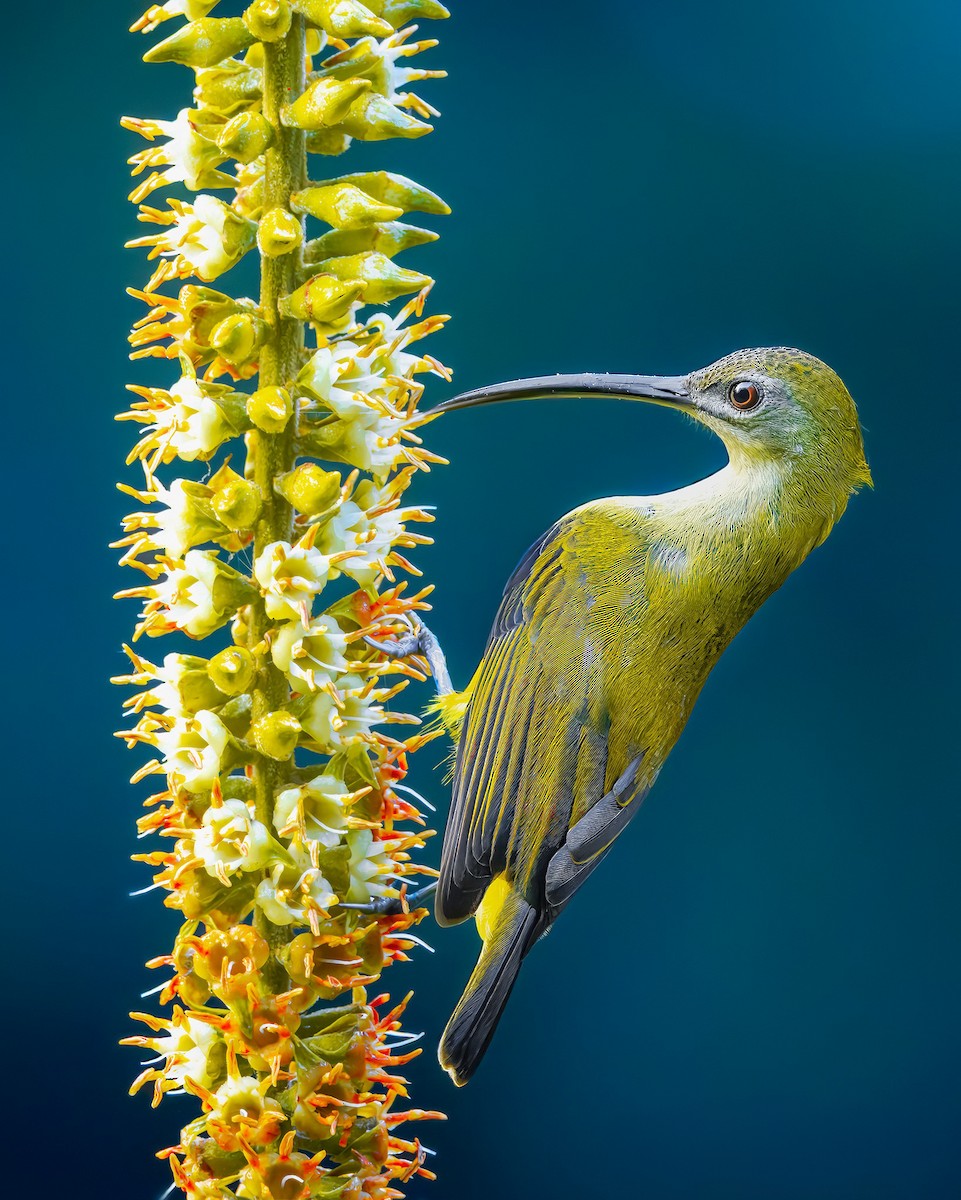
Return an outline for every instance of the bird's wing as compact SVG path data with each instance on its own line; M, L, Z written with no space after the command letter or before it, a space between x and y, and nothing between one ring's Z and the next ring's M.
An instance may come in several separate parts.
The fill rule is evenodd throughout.
M628 714L610 711L604 670L619 665L604 650L619 633L619 622L606 607L604 583L612 564L622 559L623 538L637 539L634 513L613 512L591 504L561 519L528 550L508 582L482 662L472 684L455 765L452 806L444 843L436 908L438 919L451 924L472 914L493 877L501 873L539 909L561 908L601 858L643 798L643 749L631 743ZM641 571L636 571L633 602L640 603Z

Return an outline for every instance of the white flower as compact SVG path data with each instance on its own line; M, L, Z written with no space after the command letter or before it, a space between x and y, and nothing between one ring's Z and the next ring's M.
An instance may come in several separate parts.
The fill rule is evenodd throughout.
M130 541L134 543L137 554L160 550L169 558L179 559L191 548L206 541L222 539L225 532L223 525L214 518L206 501L211 491L193 481L175 478L169 489L153 479L151 492L134 493L147 502L165 504L165 508L132 514L125 519L125 529L133 528L137 531Z
M413 30L401 30L380 41L371 38L365 39L365 54L375 60L376 64L368 67L365 76L370 78L376 91L398 106L412 108L424 116L437 115L437 111L423 101L402 90L412 81L436 77L437 72L416 68L399 67L397 59L409 57L435 44L431 42L417 43L407 43L406 39Z
M323 431L323 443L318 445L321 454L371 473L375 478L382 479L393 470L406 465L413 459L401 438L409 423L406 417L391 417L382 415L375 407L367 407L348 420L342 419Z
M273 819L274 825L282 836L314 841L328 848L338 844L346 827L349 807L346 799L352 795L337 777L327 774L320 774L301 786L284 790L276 798Z
M348 834L347 841L350 848L350 888L346 899L353 903L367 903L372 897L386 895L390 888L387 883L374 882L379 878L385 880L395 868L384 848L384 843L374 839L370 829L359 829Z
M406 353L400 349L410 331L398 329L396 319L379 313L369 322L367 328L376 328L377 342L373 345L342 339L317 350L300 373L297 383L305 393L345 420L352 420L372 408L384 415L401 415L396 406L398 388L397 380L411 379L416 372L435 370L432 363L422 357Z
M185 461L206 460L227 440L235 436L238 431L229 421L223 409L212 394L211 388L198 382L193 374L186 374L166 392L155 391L151 396L150 415L154 418L133 454L142 456L142 452L157 447L157 461L169 464L176 456Z
M194 794L210 790L222 771L222 757L229 740L229 733L218 717L212 712L202 710L193 715L178 716L169 730L157 731L154 736L155 744L164 757L164 768L173 787L181 787Z
M208 1024L191 1016L178 1007L165 1035L151 1040L153 1047L167 1060L163 1071L165 1078L178 1087L182 1087L188 1078L205 1088L213 1081L207 1071L207 1055L218 1038L216 1031Z
M165 578L158 581L149 591L155 598L145 614L144 627L148 633L164 632L171 627L178 628L194 637L205 637L226 623L240 605L249 601L250 584L244 577L222 562L214 551L191 550L186 554L182 565L171 565Z
M161 251L166 257L181 257L188 269L181 274L197 275L208 283L227 271L247 253L256 238L256 224L239 215L227 204L213 196L198 196L192 205L185 205L176 217L175 226L166 237L167 243Z
M320 747L329 752L365 738L372 726L383 721L385 716L383 708L369 691L364 695L365 681L358 676L348 675L341 680L338 689L340 696L339 704L326 690L311 696L302 713L298 710L298 717L302 726Z
M317 673L322 673L322 682L347 672L346 646L347 640L336 620L326 615L313 619L307 627L300 621L286 623L274 631L271 642L271 654L275 666L287 675L297 691L318 688Z
M369 397L387 392L388 387L384 374L370 371L370 357L358 356L359 345L349 340L343 340L316 350L296 381L301 388L343 419L350 420L359 414L368 411L370 407Z
M256 224L236 212L232 207L212 195L200 194L192 205L175 200L169 200L170 212L162 212L142 205L141 219L172 225L170 229L150 237L135 240L131 245L150 245L154 248L148 257L160 256L175 259L173 275L184 277L194 274L206 282L211 282L235 265L255 244ZM171 273L166 267L161 273L163 278L170 277Z
M207 15L216 4L218 0L166 0L165 4L151 6L141 18L132 26L132 30L150 33L162 22L176 16L184 16L189 21L197 20Z
M229 176L215 169L228 158L213 141L202 132L201 114L188 108L180 111L174 121L124 118L122 124L151 141L158 137L170 139L164 144L142 151L131 158L135 176L147 167L167 166L167 170L154 173L131 194L131 199L137 202L152 191L167 184L184 183L192 191L199 191L206 187L228 186L233 182Z
M201 828L195 832L193 846L196 856L200 858L206 871L226 884L230 875L242 870L255 870L264 866L270 858L270 840L267 828L254 817L252 807L240 799L223 801L219 806L211 806L204 814Z
M348 500L341 505L339 509L320 529L317 541L324 552L330 554L346 549L355 549L355 555L339 569L362 586L368 585L387 570L386 559L393 547L404 535L403 513L395 508L372 517L356 501Z
M279 541L268 545L257 558L254 565L254 576L263 591L267 615L274 619L302 619L306 624L312 599L323 590L331 574L331 562L329 557L314 549L298 543L294 545Z
M306 924L316 927L318 920L330 906L336 903L338 898L318 868L314 867L306 851L293 847L289 852L293 864L276 863L271 870L269 876L260 883L254 900L269 920L277 925Z

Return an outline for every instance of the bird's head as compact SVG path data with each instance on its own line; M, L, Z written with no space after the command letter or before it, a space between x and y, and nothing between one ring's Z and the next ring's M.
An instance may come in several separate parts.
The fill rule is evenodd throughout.
M846 493L871 482L854 402L839 377L826 364L799 350L783 347L740 350L686 376L658 376L607 374L556 375L502 383L461 394L432 411L440 412L509 400L596 396L644 401L678 409L715 432L724 441L734 466L767 461L796 466Z

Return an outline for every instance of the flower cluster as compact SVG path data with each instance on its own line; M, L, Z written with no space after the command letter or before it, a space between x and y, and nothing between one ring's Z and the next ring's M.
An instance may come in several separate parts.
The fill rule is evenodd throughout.
M408 88L443 73L404 65L436 42L413 40L412 20L448 15L435 0L254 0L240 17L216 17L214 0L172 0L150 8L133 28L149 33L174 17L187 20L146 54L147 62L179 62L195 72L194 103L171 120L123 120L150 145L132 158L140 220L158 231L132 241L157 265L142 289L130 293L149 308L132 332L133 359L158 358L179 366L179 377L161 386L137 386L125 418L139 427L127 464L140 464L142 484L121 487L139 506L124 520L123 562L141 571L141 583L119 594L142 602L134 639L174 635L172 652L148 657L128 646L131 725L118 736L153 753L133 779L161 779L138 825L141 836L164 839L138 857L183 921L172 952L147 964L165 972L158 992L170 1015L133 1014L149 1031L126 1041L153 1052L133 1089L151 1084L155 1105L169 1092L191 1093L203 1110L167 1152L175 1183L191 1196L264 1200L383 1200L414 1174L430 1176L421 1142L397 1135L402 1122L441 1114L394 1107L408 1095L396 1068L416 1054L399 1025L403 1007L367 993L389 963L408 958L423 911L406 904L407 879L431 873L415 859L428 834L416 794L403 784L409 756L430 734L388 729L420 721L389 706L419 669L370 647L426 606L427 587L411 593L397 573L420 574L406 556L429 538L412 529L432 516L403 500L412 476L438 462L417 433L424 375L448 376L442 365L416 345L444 322L422 313L432 280L394 260L437 234L402 221L408 213L446 214L444 201L410 179L380 170L311 180L306 155L338 155L354 141L421 137L436 111ZM261 259L261 293L255 301L210 287L249 254ZM167 477L174 464L195 464L193 477ZM188 653L189 640L217 637L210 649ZM174 185L196 195L153 197Z

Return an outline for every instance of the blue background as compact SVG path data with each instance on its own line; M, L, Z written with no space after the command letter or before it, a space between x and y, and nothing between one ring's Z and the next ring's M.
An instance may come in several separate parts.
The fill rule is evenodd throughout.
M615 852L527 964L496 1040L475 1082L456 1093L434 1062L432 1048L474 959L474 930L424 928L438 952L387 978L393 992L417 988L410 1022L426 1031L428 1051L413 1069L415 1103L447 1109L450 1122L425 1130L442 1182L411 1185L411 1196L467 1200L592 1197L938 1199L961 1194L959 1063L959 815L956 761L958 352L961 180L961 16L951 3L674 3L460 0L433 57L452 77L424 91L445 112L434 137L359 148L333 171L377 164L414 175L452 203L441 242L409 256L439 279L434 304L457 319L433 346L465 387L528 373L574 370L685 372L742 345L794 343L832 363L859 402L877 489L858 496L833 536L749 625L717 668L657 789ZM120 245L136 232L123 159L140 146L116 125L121 112L170 117L189 100L187 72L140 65L144 44L124 32L140 7L49 2L6 16L4 250L5 759L5 1094L16 1115L7 1118L4 1187L8 1195L155 1198L170 1178L150 1156L195 1109L172 1099L157 1113L123 1095L137 1056L115 1046L151 977L139 963L168 947L176 922L155 896L127 899L145 872L129 862L137 804L125 780L134 763L112 739L121 697L107 685L134 614L108 597L130 581L105 548L126 505L113 490L132 429L112 424L125 381L149 376L126 363L125 329L139 312L122 287L146 278L141 260ZM721 465L721 446L667 412L621 405L566 403L463 413L432 428L431 444L454 464L421 482L417 496L438 506L437 545L420 559L438 586L433 624L462 683L477 663L503 582L525 546L560 513L599 494L657 492L689 482ZM444 805L442 774L419 762L413 780Z

